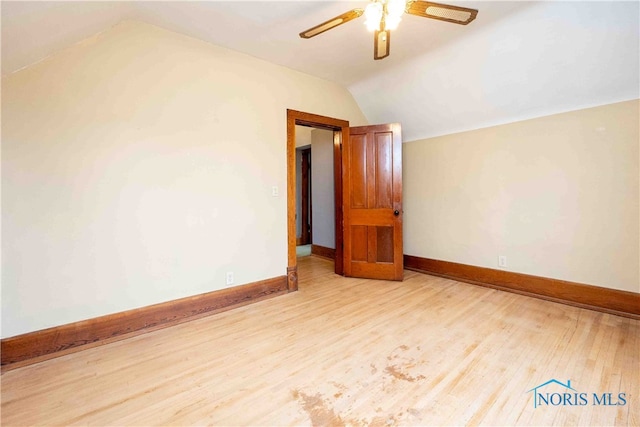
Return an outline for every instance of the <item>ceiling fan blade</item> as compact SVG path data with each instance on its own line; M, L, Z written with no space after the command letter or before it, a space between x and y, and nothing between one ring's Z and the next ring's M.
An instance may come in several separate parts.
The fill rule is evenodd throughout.
M354 9L349 11L309 29L300 33L300 37L307 39L313 37L322 33L328 30L350 21L359 17L364 13L364 9Z
M390 53L390 31L386 30L382 31L376 30L374 36L374 59L378 60L386 58Z
M457 24L466 25L473 21L476 18L478 11L474 9L467 8L418 0L408 2L406 9L406 12L413 15L440 20Z

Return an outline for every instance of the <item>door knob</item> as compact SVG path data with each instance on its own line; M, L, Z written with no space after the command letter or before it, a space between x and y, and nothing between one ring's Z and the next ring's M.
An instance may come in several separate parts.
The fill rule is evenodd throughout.
M399 216L400 213L399 210L395 210L394 212L394 216Z

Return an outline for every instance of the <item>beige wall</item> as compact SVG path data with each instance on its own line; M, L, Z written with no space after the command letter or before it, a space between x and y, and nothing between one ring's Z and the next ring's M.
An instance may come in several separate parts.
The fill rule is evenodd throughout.
M405 254L498 269L498 255L507 255L507 270L640 293L639 241L639 104L636 100L545 117L499 126L408 143L404 145L404 166Z
M9 336L169 300L225 288L225 272L234 271L236 285L286 274L287 260L286 187L286 108L295 109L349 120L355 125L367 122L348 91L335 84L145 24L125 21L108 31L2 80L2 337ZM271 197L271 186L278 186L280 197Z

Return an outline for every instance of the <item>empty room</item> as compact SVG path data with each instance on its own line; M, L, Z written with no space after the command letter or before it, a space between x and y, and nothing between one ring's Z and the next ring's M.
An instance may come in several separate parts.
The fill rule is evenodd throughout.
M640 425L640 1L452 1L445 4L416 0L302 1L1 1L1 424L6 426L63 425L142 426L194 425L241 426Z

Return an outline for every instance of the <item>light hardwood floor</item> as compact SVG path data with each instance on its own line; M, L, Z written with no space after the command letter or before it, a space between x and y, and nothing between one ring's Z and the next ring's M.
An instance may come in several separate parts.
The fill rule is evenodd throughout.
M313 256L299 259L300 291L136 337L10 371L2 375L2 425L194 425L502 425L638 425L640 421L640 325L638 321L410 272L402 283L343 278L333 274L331 262ZM569 384L578 393L586 393L586 406L543 405L534 408L533 388L552 379ZM612 393L612 403L621 403L617 393L625 393L626 405L593 405L593 394ZM564 388L555 383L538 390L547 393L565 393Z

